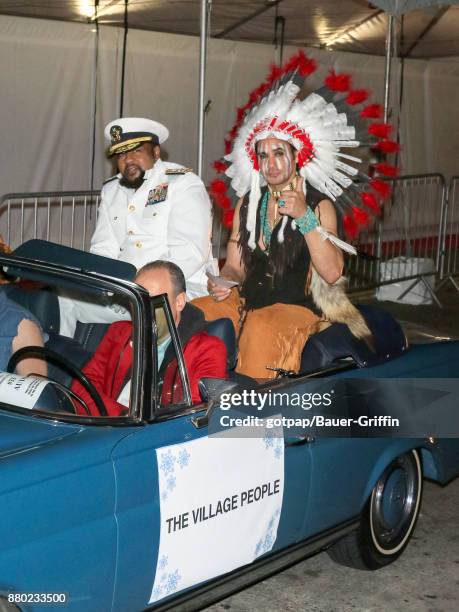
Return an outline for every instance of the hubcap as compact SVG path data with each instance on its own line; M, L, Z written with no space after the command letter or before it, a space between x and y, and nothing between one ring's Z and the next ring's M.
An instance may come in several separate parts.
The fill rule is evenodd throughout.
M408 537L414 523L417 512L420 492L419 471L420 470L417 455L410 453L398 458L387 468L379 480L373 492L370 512L371 528L375 544L382 553L390 554L402 546Z

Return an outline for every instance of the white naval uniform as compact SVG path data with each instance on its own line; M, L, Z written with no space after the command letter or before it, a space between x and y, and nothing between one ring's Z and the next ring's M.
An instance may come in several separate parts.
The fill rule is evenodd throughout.
M90 252L128 262L139 268L149 262L159 259L169 260L178 265L184 273L187 285L187 294L189 299L207 295L207 278L205 274L206 267L212 263L211 234L211 204L203 183L198 176L191 172L174 175L167 175L165 170L181 170L181 165L158 160L153 167L145 172L145 181L137 191L122 186L118 180L121 176L107 182L102 189L98 220L91 242ZM167 185L167 193L163 202L146 204L156 188L161 185Z
M178 164L157 160L153 168L146 171L143 185L137 191L120 185L121 174L106 182L102 189L98 220L91 242L90 253L130 262L138 269L147 263L159 259L171 261L179 266L184 273L187 287L187 296L190 300L207 294L207 278L205 272L207 267L215 268L211 245L211 204L205 188L199 177L194 173L166 174L166 170L179 170L184 168ZM75 299L63 294L59 296L61 322L60 333L72 337L78 320L84 323L97 322L109 323L122 319L130 318L129 314L115 304L109 309L86 300ZM167 185L163 202L153 203L156 188Z

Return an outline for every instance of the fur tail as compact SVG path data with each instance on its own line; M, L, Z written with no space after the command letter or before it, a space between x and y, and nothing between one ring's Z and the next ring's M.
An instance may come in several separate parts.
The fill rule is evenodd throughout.
M326 318L332 322L337 322L346 324L354 336L364 341L373 351L373 336L362 315L351 302L346 293L346 280L343 276L334 284L329 284L312 268L310 288L313 299L316 305L322 312Z

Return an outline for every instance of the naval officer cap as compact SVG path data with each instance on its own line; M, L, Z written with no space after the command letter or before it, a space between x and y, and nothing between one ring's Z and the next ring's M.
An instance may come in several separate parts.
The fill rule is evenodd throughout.
M105 127L104 134L106 139L110 144L108 150L108 155L111 156L118 153L123 153L134 149L146 142L151 142L155 145L160 145L169 137L169 131L165 126L158 122L149 119L128 117L130 118L120 118L111 122Z

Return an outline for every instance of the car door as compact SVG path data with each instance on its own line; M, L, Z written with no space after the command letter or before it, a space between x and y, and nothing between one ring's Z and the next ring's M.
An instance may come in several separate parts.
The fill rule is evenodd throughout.
M298 541L305 512L309 482L307 438L275 436L263 428L254 436L241 435L234 429L210 436L207 424L197 423L196 417L205 414L207 403L194 407L186 400L189 392L183 356L177 344L180 379L185 400L172 406L162 406L153 420L145 423L118 444L113 454L117 488L116 514L119 532L118 557L113 610L139 610L163 600L182 590L247 564L263 555ZM172 328L173 344L176 331Z

